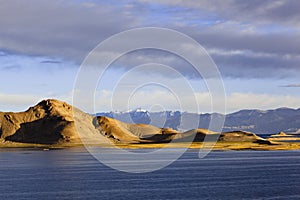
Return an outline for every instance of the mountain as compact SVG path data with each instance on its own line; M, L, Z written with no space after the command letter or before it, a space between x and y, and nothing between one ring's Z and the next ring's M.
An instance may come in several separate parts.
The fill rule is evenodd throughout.
M100 135L93 125L93 117L77 109L66 103L56 100L49 99L42 101L35 106L31 107L26 111L17 113L9 112L0 112L0 140L3 142L18 142L23 143L46 144L62 144L66 143L71 144L81 144L83 139L84 140L89 143L100 142L104 143L106 139L104 136ZM74 121L74 117L77 117L78 129L82 131L81 135L78 134Z
M150 125L140 123L138 124L127 123L111 118L103 116L94 116L87 114L68 104L57 100L50 99L43 101L23 112L14 113L12 112L0 112L0 143L5 146L5 144L16 143L42 144L51 145L55 144L64 146L82 145L82 143L91 145L96 144L113 144L118 143L122 144L153 143L166 143L172 140L176 142L194 141L201 142L207 137L213 139L218 139L218 141L247 142L261 143L266 141L252 133L239 131L222 133L220 135L206 129L195 129L184 132L180 132L171 128L160 128ZM141 120L150 116L148 112L140 109L128 112L129 116L133 116L135 120ZM158 113L170 119L167 123L176 122L179 112L170 112L166 114Z
M259 110L244 110L234 113L227 115L226 118L224 130L226 131L228 130L237 129L259 133L277 133L281 131L288 133L296 133L300 131L300 109L278 108L279 109L263 111Z
M226 115L223 131L227 132L230 131L248 131L260 134L270 134L277 133L281 131L288 133L300 133L300 109L279 108L274 110L268 110L264 111L260 110L243 110ZM175 112L170 111L162 112L151 112L145 111L141 112L137 110L127 112L120 112L98 113L95 115L100 116L106 116L120 120L129 123L140 123L149 124L160 127L168 127L177 130L187 130L192 127L186 122L196 119L199 119L198 128L208 128L213 114L217 117L223 117L223 115L218 113L208 114L199 114L184 112L175 111ZM185 124L180 122L184 118Z

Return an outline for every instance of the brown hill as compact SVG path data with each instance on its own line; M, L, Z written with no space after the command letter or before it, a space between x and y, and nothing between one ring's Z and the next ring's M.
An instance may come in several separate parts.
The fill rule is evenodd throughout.
M291 137L294 135L283 133L285 132L280 132L276 134L272 134L270 137Z
M26 143L49 144L56 144L67 143L80 144L82 139L90 142L101 141L105 142L105 138L97 131L93 125L93 117L82 112L66 103L56 100L49 99L51 100L45 100L23 112L16 113L8 112L0 112L0 136L2 141L6 141ZM80 124L77 126L83 130L89 130L84 133L81 139L77 131L74 122L73 110L74 108L75 117L81 118L77 120Z
M115 119L110 118L102 116L97 118L100 127L101 133L109 138L113 138L115 142L130 143L147 143L166 142L171 139L167 139L172 135L179 133L173 129L165 128L158 128L154 126L150 125L142 124L128 124Z
M235 131L231 132L226 132L221 134L219 138L219 141L234 142L255 142L260 140L264 140L260 137L259 137L255 134L250 132L240 131Z

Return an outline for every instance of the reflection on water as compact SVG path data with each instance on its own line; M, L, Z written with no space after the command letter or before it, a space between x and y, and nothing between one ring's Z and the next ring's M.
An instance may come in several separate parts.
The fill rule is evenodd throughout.
M129 174L113 170L101 164L91 156L82 148L69 148L71 149L53 150L48 151L29 149L5 149L0 151L0 189L1 199L255 199L300 199L300 193L299 187L300 181L300 151L244 151L212 152L206 158L199 160L197 151L188 151L177 161L166 168L158 171L144 174Z

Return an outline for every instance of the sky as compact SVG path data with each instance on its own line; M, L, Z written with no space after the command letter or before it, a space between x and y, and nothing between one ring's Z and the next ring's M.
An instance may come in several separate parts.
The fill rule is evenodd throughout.
M71 1L63 0L48 1L44 0L0 0L0 111L22 111L44 99L53 98L72 103L77 79L82 64L91 51L99 44L114 35L134 28L157 27L175 30L188 36L202 45L219 70L224 86L226 97L226 111L216 102L212 111L211 94L204 78L197 75L190 64L177 55L157 49L142 49L125 54L110 65L93 91L95 98L95 110L90 110L84 105L75 105L87 112L120 111L137 108L141 108L153 111L164 110L177 110L193 112L209 112L214 111L230 113L243 109L273 109L281 107L300 108L300 1L264 0L241 1L237 0L218 1L214 0L159 0L129 0L119 1L97 0L93 1L75 0ZM135 42L146 38L136 38L132 41L125 41L115 47ZM198 105L197 110L193 104L195 98ZM189 84L193 91L186 89ZM178 44L178 49L183 45ZM145 64L144 68L138 67Z

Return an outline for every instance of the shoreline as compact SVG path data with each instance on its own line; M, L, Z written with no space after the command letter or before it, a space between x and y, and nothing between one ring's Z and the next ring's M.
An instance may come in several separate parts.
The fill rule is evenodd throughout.
M300 150L300 142L274 142L270 144L262 144L251 142L219 142L215 143L205 142L200 142L186 143L182 142L178 143L162 143L140 144L105 144L107 145L101 144L93 144L85 145L81 143L75 144L51 144L53 145L45 144L18 143L14 143L8 142L10 143L0 143L0 150L16 148L21 149L32 148L43 149L47 150L48 149L63 149L77 147L91 147L112 148L114 147L128 149L144 149L175 148L200 149L204 150L221 151L227 151L232 150L236 151L249 150L257 151L258 150L268 151L285 150Z

